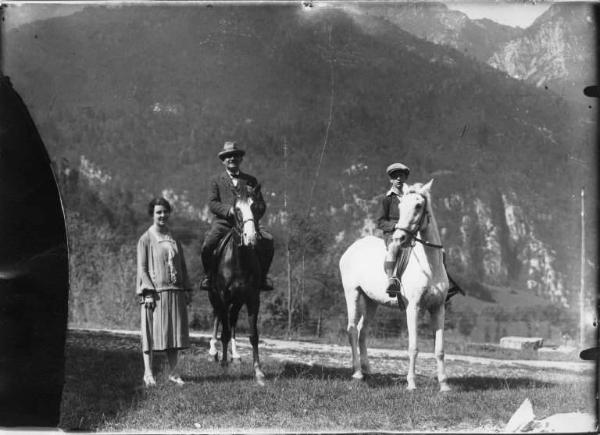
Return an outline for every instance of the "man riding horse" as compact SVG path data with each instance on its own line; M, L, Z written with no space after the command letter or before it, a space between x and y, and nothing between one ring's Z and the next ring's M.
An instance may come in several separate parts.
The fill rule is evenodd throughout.
M410 173L410 169L405 165L401 163L394 163L389 165L386 171L390 179L391 187L386 194L382 201L379 216L377 220L377 225L383 232L387 250L384 265L384 269L388 278L388 286L386 291L390 297L395 297L400 293L399 280L394 274L399 256L404 253L399 239L393 237L396 230L396 225L399 218L399 210L398 205L403 196L403 186L407 179ZM446 300L448 300L457 293L465 294L463 290L456 284L452 278L448 275L450 286ZM445 253L443 257L445 266Z
M201 256L205 274L201 287L205 290L210 290L212 286L214 263L214 252L220 241L233 229L235 222L235 213L233 205L236 198L240 196L244 189L257 189L257 194L252 209L257 223L266 211L266 205L263 198L256 178L241 171L240 166L246 152L238 147L237 143L227 141L218 155L225 168L224 172L211 179L208 202L210 211L215 215L211 228L205 237L201 252ZM259 256L262 275L260 289L264 291L273 290L273 286L268 283L267 274L273 258L274 250L272 237L263 230L256 249Z

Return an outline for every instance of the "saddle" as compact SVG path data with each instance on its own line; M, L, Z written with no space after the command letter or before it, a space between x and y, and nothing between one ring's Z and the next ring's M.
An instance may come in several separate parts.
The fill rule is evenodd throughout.
M412 246L407 248L401 249L397 259L395 268L393 276L397 281L400 288L402 287L401 278L407 266L410 255L412 251ZM462 288L453 280L451 276L447 273L448 278L450 286L446 298L445 303L447 304L452 297L459 293L466 297L466 294ZM398 302L399 306L403 309L405 308L400 295L398 295ZM444 255L443 263L446 268L445 260L445 256Z
M229 241L233 236L236 230L232 227L226 234L219 242L212 253L213 264L212 268L212 272L214 273L218 263L218 261L221 257ZM263 238L259 231L257 235L259 240Z

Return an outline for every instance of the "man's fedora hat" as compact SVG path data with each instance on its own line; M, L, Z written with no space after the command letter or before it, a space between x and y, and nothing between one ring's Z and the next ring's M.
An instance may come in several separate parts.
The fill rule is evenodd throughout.
M239 148L236 142L234 142L228 141L224 143L223 150L218 153L218 157L222 160L226 157L228 156L235 155L243 156L245 155L245 151Z
M403 172L408 176L410 173L410 169L405 165L401 163L394 163L390 165L389 165L386 170L386 171L389 177L390 176L394 173L399 172Z

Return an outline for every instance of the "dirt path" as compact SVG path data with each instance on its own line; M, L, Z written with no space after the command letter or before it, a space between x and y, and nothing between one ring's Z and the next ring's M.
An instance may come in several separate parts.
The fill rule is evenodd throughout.
M572 382L578 379L594 379L594 363L589 361L567 362L536 360L506 360L460 355L446 354L448 376L452 378L473 377L487 377L492 375L497 378L523 378L550 382ZM317 365L328 367L350 367L350 350L348 346L333 345L263 338L261 342L261 356L264 362L269 359L312 366ZM408 364L408 355L406 350L384 349L369 349L371 368L373 373L397 373L401 376L406 373ZM435 357L432 353L424 352L418 355L417 370L418 376L434 377L436 373ZM113 334L119 336L136 336L140 333L136 331L73 328L73 330ZM250 358L250 346L247 339L238 339L238 347L242 356ZM206 340L210 338L210 334L193 332L190 337L194 340Z

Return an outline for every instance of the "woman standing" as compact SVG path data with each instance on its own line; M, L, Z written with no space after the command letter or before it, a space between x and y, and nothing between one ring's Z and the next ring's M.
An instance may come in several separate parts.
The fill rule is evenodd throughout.
M187 306L191 300L191 288L181 245L171 234L167 225L171 210L169 202L163 198L155 198L148 204L148 212L153 220L152 226L140 237L137 248L137 293L141 298L141 325L143 356L145 370L143 379L146 386L156 385L152 370L153 351L166 351L170 369L168 380L179 385L185 384L177 371L178 351L189 347L189 338Z

